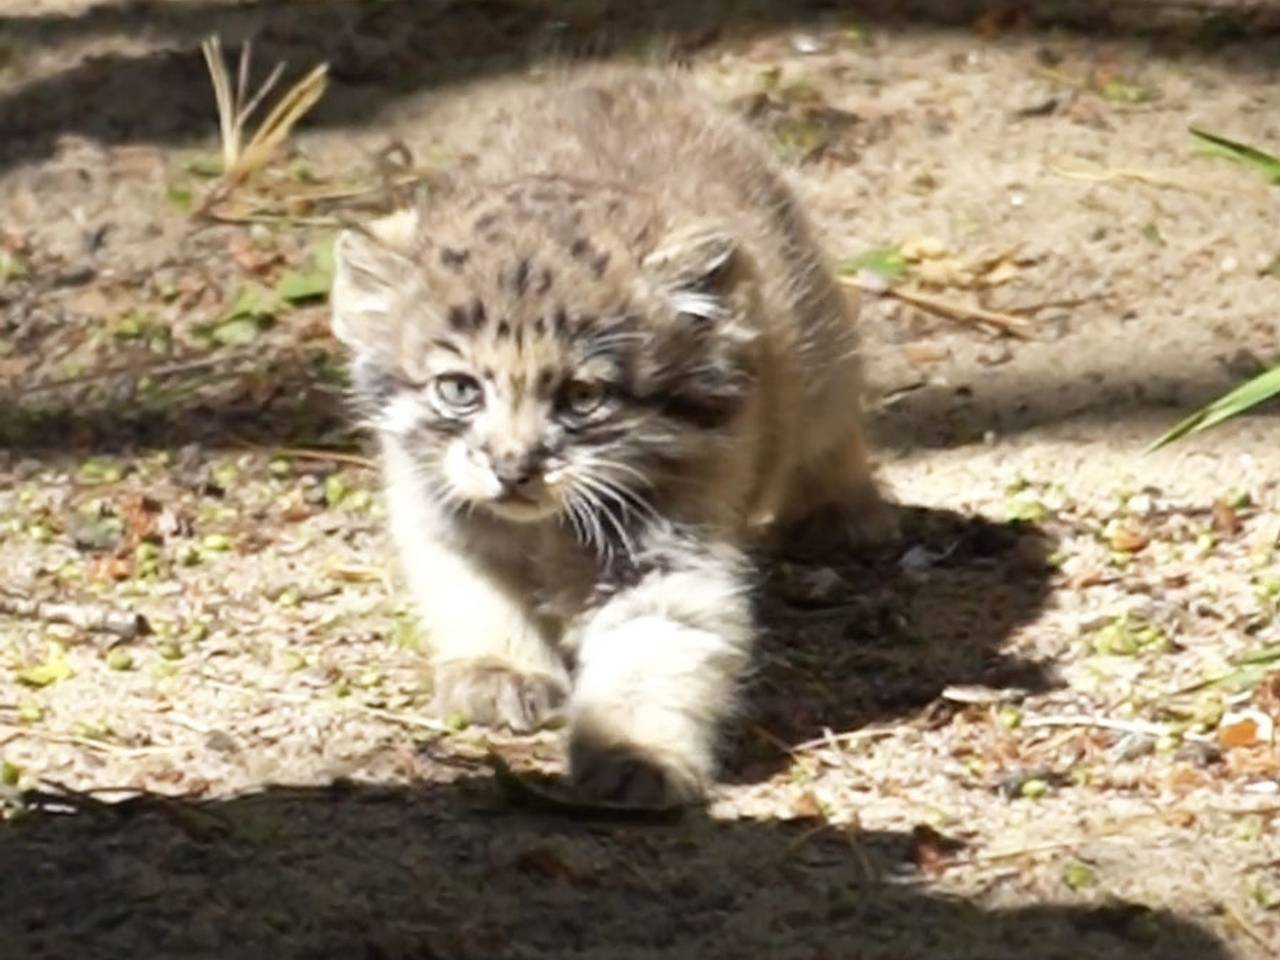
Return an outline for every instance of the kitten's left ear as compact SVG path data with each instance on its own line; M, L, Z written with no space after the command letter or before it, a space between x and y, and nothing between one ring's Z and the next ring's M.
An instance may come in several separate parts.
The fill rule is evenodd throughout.
M416 226L416 213L403 211L370 225L367 229L345 229L338 235L334 247L334 276L331 297L332 314L331 323L335 335L353 350L368 349L386 340L394 321L395 303L412 281L414 273L410 259L406 255L410 238Z
M645 257L642 265L668 294L678 312L714 319L723 314L727 292L724 288L738 254L738 245L728 231L715 224L700 224L671 233L654 252Z

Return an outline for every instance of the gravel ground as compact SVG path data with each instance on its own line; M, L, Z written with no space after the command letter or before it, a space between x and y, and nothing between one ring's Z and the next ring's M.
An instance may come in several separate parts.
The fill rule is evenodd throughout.
M1280 947L1280 759L1271 730L1280 716L1280 498L1270 418L1254 417L1150 456L1140 451L1185 411L1276 358L1274 190L1249 170L1195 153L1188 124L1275 148L1280 15L1271 4L910 4L910 16L758 3L692 28L692 13L653 3L344 3L161 2L140 6L45 1L0 17L0 429L0 780L1 940L14 957L63 958L789 957L802 958L1272 958ZM705 85L772 138L829 242L861 292L882 473L903 511L904 542L853 556L775 562L763 605L769 631L722 785L707 810L673 822L627 822L541 805L491 766L491 747L533 783L560 771L559 738L450 729L430 717L421 641L390 579L375 479L342 412L342 381L319 288L334 214L368 215L390 202L387 186L458 162L460 119L502 84L538 82L543 54L580 47L636 53L657 46L688 60ZM253 33L258 70L287 55L293 75L328 58L331 86L278 163L200 218L216 125L197 41L214 29L229 43ZM677 41L653 42L652 24L677 28Z

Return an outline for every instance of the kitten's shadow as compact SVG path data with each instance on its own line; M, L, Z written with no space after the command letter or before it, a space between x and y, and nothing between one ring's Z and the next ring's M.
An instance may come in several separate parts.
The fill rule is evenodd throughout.
M899 507L902 540L865 549L775 558L760 602L765 631L747 710L728 759L728 777L741 782L767 778L786 762L788 749L822 736L933 711L942 716L959 706L939 697L947 685L970 684L1038 691L1051 685L1048 666L1021 654L1014 633L1037 616L1050 594L1050 538L1036 526L1020 522L999 523L981 517L925 507Z

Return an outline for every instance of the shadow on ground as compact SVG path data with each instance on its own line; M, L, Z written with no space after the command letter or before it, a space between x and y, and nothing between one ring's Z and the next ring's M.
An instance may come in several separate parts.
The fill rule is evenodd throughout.
M201 802L144 795L113 806L76 800L71 814L54 801L0 827L0 859L10 867L10 881L0 886L0 937L11 957L101 959L135 957L233 960L351 958L639 957L822 957L894 960L1183 958L1226 959L1225 946L1189 920L1129 903L996 909L928 892L914 863L911 836L888 833L848 834L815 820L717 822L692 813L676 824L574 823L507 807L487 780L470 774L459 782L406 788L343 784L328 788L269 788L255 795Z
M1036 620L1051 592L1050 538L1036 526L1019 522L1004 523L943 509L906 506L899 508L902 541L840 555L808 556L801 562L773 563L761 613L766 627L745 724L729 763L732 778L752 782L769 777L788 762L787 749L823 737L825 729L838 733L915 715L921 723L945 724L957 706L939 698L945 686L970 684L1042 692L1056 683L1049 665L1021 656L1010 640L1019 627Z
M6 37L13 73L19 78L23 55L44 46L142 34L157 40L163 49L145 54L114 53L84 58L67 69L18 86L0 100L0 168L50 155L59 136L74 133L116 142L176 142L211 135L214 119L206 71L198 50L199 40L216 31L229 43L255 37L259 65L286 59L298 72L321 60L331 63L332 89L308 118L309 125L345 127L373 122L380 110L412 92L510 68L553 53L640 51L651 45L678 56L731 31L750 33L821 20L892 27L897 30L983 27L990 32L1035 31L1058 37L1133 38L1143 43L1160 43L1164 53L1212 51L1243 68L1272 64L1275 46L1262 41L1280 30L1280 14L1272 4L1246 4L1224 9L1176 0L1068 0L1049 4L934 0L838 2L831 0L698 0L676 4L665 0L579 0L573 3L539 3L499 0L433 3L369 3L352 0L316 0L300 18L295 4L260 0L233 5L217 2L102 4L83 14L0 18L0 37Z

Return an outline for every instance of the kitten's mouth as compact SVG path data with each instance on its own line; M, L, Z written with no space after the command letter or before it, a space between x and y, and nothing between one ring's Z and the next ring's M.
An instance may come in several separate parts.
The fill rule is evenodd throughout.
M522 522L532 522L544 519L556 513L559 508L555 503L543 498L536 498L514 491L510 491L485 502L485 507L494 513L504 518Z

